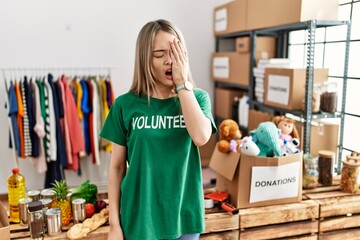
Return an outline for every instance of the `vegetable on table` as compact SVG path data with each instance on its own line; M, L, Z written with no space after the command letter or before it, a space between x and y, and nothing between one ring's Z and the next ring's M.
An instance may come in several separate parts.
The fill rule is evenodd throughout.
M86 203L91 203L95 205L97 199L97 195L98 191L97 187L95 184L91 184L89 180L86 180L78 187L70 189L71 194L72 192L71 198L71 202L73 199L80 198L84 198Z

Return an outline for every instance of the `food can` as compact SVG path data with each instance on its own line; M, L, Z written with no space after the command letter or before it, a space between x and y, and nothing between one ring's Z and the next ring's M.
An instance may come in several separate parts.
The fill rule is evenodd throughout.
M53 190L49 188L45 189L43 189L40 194L41 196L41 198L50 198L54 200L55 198L55 194L54 190Z
M40 191L38 190L31 190L27 192L27 197L31 198L33 202L39 201L40 197Z
M62 232L61 227L62 229L61 216L61 209L57 208L51 208L46 211L46 212L47 232L49 236L57 236L61 234Z
M28 203L33 201L32 200L31 198L20 198L18 204L19 202L19 207L20 225L23 226L27 226L28 224Z
M74 223L80 223L84 221L86 217L85 206L85 199L81 198L77 198L77 199L72 200L72 207L73 219Z

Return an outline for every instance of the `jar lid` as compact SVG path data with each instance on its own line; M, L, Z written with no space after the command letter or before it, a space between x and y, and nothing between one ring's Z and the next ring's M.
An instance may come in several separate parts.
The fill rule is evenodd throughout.
M20 198L18 202L20 204L28 204L28 203L33 201L31 200L33 199L29 198L25 197L27 198Z
M60 215L61 213L61 209L59 208L51 208L47 210L45 214L48 216L55 215Z
M328 157L332 157L336 154L334 152L326 150L319 150L318 153L319 156Z
M359 156L355 156L347 155L345 160L342 160L342 162L346 165L354 167L356 167L360 166L360 158Z
M28 196L33 196L40 195L40 191L38 190L29 190L27 193Z
M45 206L52 203L53 200L50 198L43 198L38 200L41 202L43 202L41 203Z
M33 212L36 211L41 210L43 209L43 205L41 201L36 201L34 202L29 202L28 204L28 208L29 212Z
M55 195L55 191L53 189L49 188L45 189L44 188L41 192L41 195L46 196L51 196Z
M72 200L72 204L84 204L86 200L83 198L79 198Z

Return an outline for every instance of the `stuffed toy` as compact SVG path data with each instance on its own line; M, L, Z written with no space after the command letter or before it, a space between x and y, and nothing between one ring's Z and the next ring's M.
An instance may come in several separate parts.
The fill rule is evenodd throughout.
M260 153L257 155L260 156L272 157L275 156L281 156L282 152L280 146L279 138L280 134L280 129L277 128L273 122L267 121L269 122L264 122L260 123L256 129L249 132L252 137L252 139L260 149Z
M282 156L286 156L292 154L298 153L300 152L299 148L300 142L298 138L294 138L290 141L285 140L280 140L279 138L280 144L280 145L282 152Z
M218 129L219 135L219 141L217 145L218 150L223 153L227 153L231 151L236 152L238 152L238 148L241 142L240 138L242 136L238 125L237 122L231 119L224 119L220 124Z
M244 137L241 141L240 147L241 153L250 156L257 156L260 152L260 150L258 146L252 141L252 137L250 136L246 136L248 137Z
M289 142L293 139L291 138L298 138L299 140L299 135L295 125L295 121L293 119L287 118L284 116L274 116L272 120L275 125L281 130L281 133L279 138L282 140L285 140Z

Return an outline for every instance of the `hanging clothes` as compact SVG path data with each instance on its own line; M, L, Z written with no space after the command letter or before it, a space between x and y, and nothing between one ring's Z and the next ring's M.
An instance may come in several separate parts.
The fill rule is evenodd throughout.
M58 92L56 88L53 80L53 76L52 74L48 74L48 78L47 79L53 96L54 116L55 127L56 135L56 145L57 153L56 158L60 163L60 165L64 168L66 168L68 163L66 154L65 145L61 132L59 108L59 101L62 101L62 96L58 96Z
M18 111L17 120L19 132L20 146L20 147L18 150L18 156L22 158L26 157L25 156L24 136L23 129L23 121L24 111L23 107L21 94L20 85L15 82L15 90L17 98L18 106Z
M36 119L35 121L36 108L33 97L34 93L32 86L32 80L31 78L27 85L25 88L27 103L27 112L29 124L29 128L31 147L31 152L29 157L38 157L39 155L39 150L40 148L39 143L39 139L34 130Z
M69 130L67 119L67 114L69 114L66 108L65 95L64 86L62 81L60 80L57 81L61 91L61 96L62 96L61 100L64 111L63 112L63 126L62 133L64 137L65 147L67 159L68 166L73 164L72 152L71 145Z
M93 156L93 161L96 165L100 165L99 143L99 136L101 128L100 113L100 112L99 91L97 81L96 79L90 79L90 82L92 86L92 104L93 108L92 119L92 130L91 128L93 139L93 153L92 158Z
M81 103L81 109L83 113L83 128L85 143L85 148L86 154L90 154L91 152L90 138L89 125L89 117L91 109L90 110L89 101L89 93L88 86L85 80L83 78L80 82L80 83L82 87L83 95Z
M30 163L36 167L38 173L43 173L47 171L47 167L45 154L44 143L43 139L45 136L45 126L43 118L41 114L40 93L38 86L36 82L37 81L32 81L32 88L34 92L34 105L36 110L35 111L35 118L36 122L34 127L34 131L38 137L39 139L39 156L37 157L30 157L29 159Z
M79 119L77 114L77 110L75 101L71 91L68 85L66 76L62 74L61 78L62 84L63 82L65 97L65 105L68 112L72 114L66 114L66 119L69 129L69 133L71 142L71 146L72 150L71 149L73 163L69 165L68 169L72 169L76 170L79 168L78 161L78 154L82 151L84 150L84 138L81 131Z
M46 127L50 126L48 127L50 128L45 130L49 130L48 136L50 141L49 149L48 147L50 161L56 161L57 159L57 148L56 127L55 116L54 101L54 97L52 89L48 80L48 76L44 78L43 82L44 84L45 98L47 101L45 100L45 104L47 112L48 119L46 119L46 126ZM47 123L49 124L48 126ZM47 106L46 105L47 102Z
M48 110L47 112L48 106L48 99L46 98L46 94L43 81L39 80L35 80L38 87L39 92L40 104L40 112L42 117L44 121L44 125L45 135L43 138L43 142L45 158L48 161L50 161L50 153L49 149L50 145L50 120L48 116Z
M28 113L27 93L28 87L27 78L25 75L23 83L21 86L21 89L22 99L24 111L23 124L25 151L25 157L31 156L32 150L32 144L30 134L30 126Z
M14 137L14 143L15 141L13 148L14 146L17 152L18 152L20 148L20 139L18 125L17 119L18 109L18 103L16 95L16 93L14 85L11 80L8 93L9 95L9 111L8 116L9 116L11 120L13 133Z

